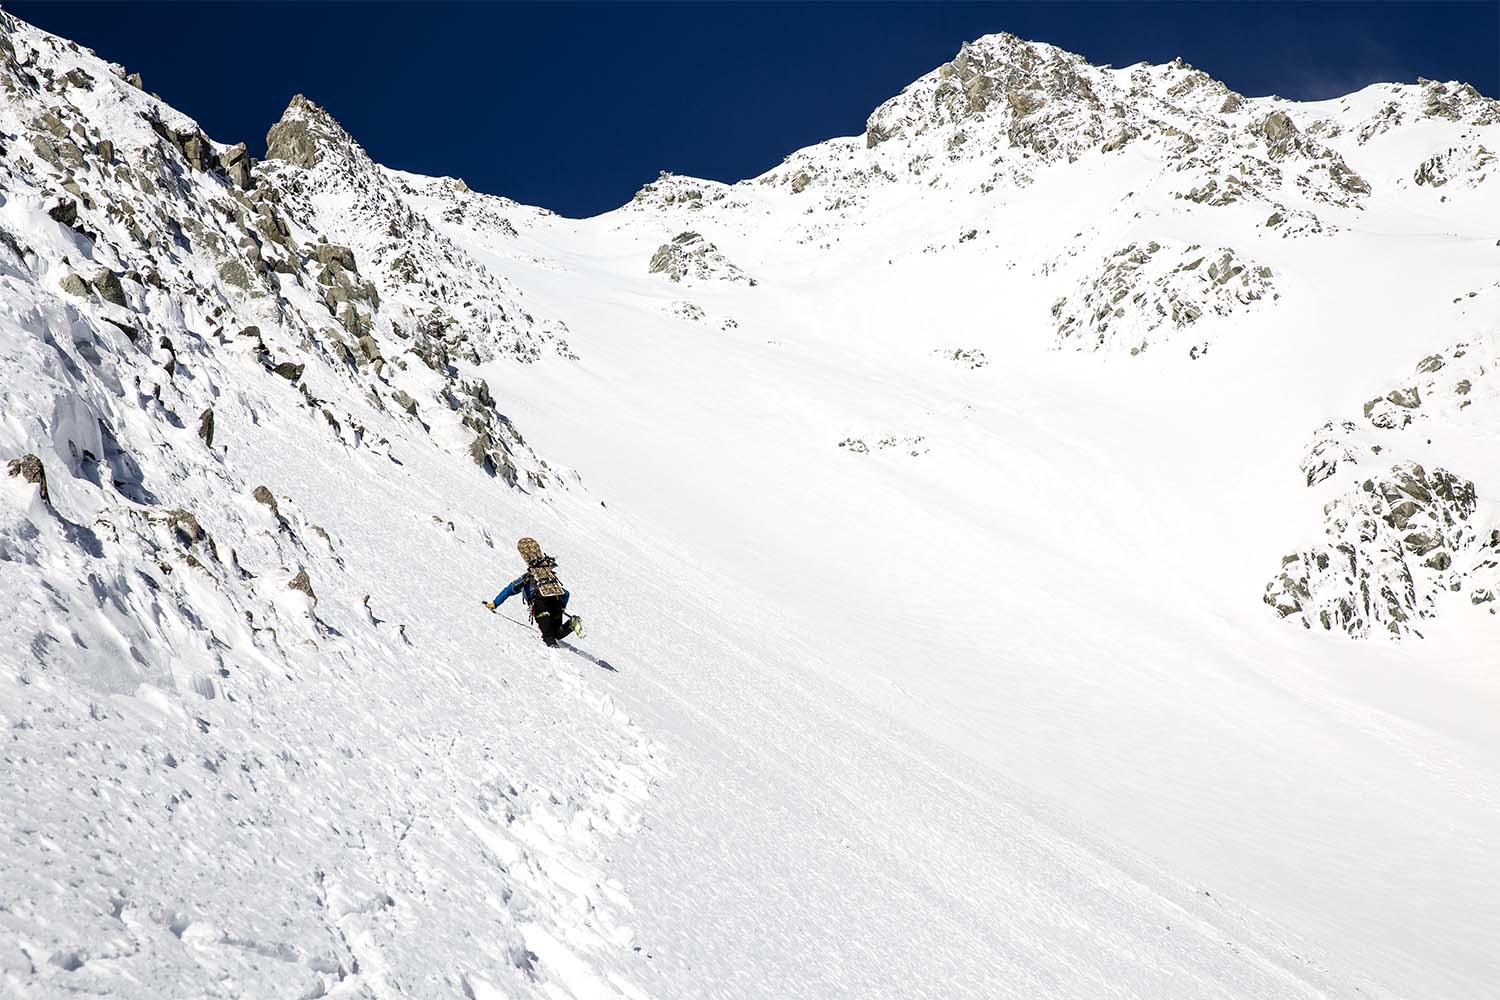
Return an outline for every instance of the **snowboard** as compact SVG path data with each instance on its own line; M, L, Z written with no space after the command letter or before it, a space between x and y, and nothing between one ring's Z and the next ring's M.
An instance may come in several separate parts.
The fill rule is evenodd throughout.
M545 554L536 540L529 537L522 537L517 544L518 552L527 564L527 574L538 595L545 597L560 597L565 593L565 589L555 573L556 560Z

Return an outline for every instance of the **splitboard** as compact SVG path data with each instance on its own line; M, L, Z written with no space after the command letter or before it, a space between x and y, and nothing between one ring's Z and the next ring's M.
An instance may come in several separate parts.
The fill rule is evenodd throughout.
M543 597L561 597L566 591L555 572L556 560L544 554L538 542L534 538L524 537L517 542L518 552L527 564L527 574L536 590L537 594Z

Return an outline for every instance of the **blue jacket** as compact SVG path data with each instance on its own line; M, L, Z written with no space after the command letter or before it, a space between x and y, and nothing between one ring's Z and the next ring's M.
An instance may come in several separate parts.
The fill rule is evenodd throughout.
M535 587L530 578L529 574L523 574L505 587L495 598L493 602L497 607L510 597L519 594L528 605L532 604L536 597ZM561 599L563 607L566 607L571 594L565 589Z

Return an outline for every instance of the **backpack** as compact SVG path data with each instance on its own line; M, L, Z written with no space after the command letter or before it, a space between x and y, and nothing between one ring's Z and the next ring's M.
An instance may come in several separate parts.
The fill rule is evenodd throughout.
M556 560L544 554L536 540L524 536L517 543L518 552L527 563L526 577L538 596L551 598L563 596L566 591L555 572Z

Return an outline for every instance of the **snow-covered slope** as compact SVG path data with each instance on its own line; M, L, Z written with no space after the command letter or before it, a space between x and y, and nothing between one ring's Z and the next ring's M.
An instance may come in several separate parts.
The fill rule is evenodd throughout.
M665 174L615 213L580 221L375 164L324 110L296 97L254 165L90 53L0 14L0 460L0 594L13 625L0 676L0 983L19 996L1072 997L1481 997L1496 975L1500 666L1500 414L1500 108L1461 84L1383 85L1319 105L1241 97L1184 63L1111 69L1005 35L983 38L873 112L865 137L829 140L734 186ZM536 534L556 557L592 632L563 651L478 606L515 572L517 535Z

